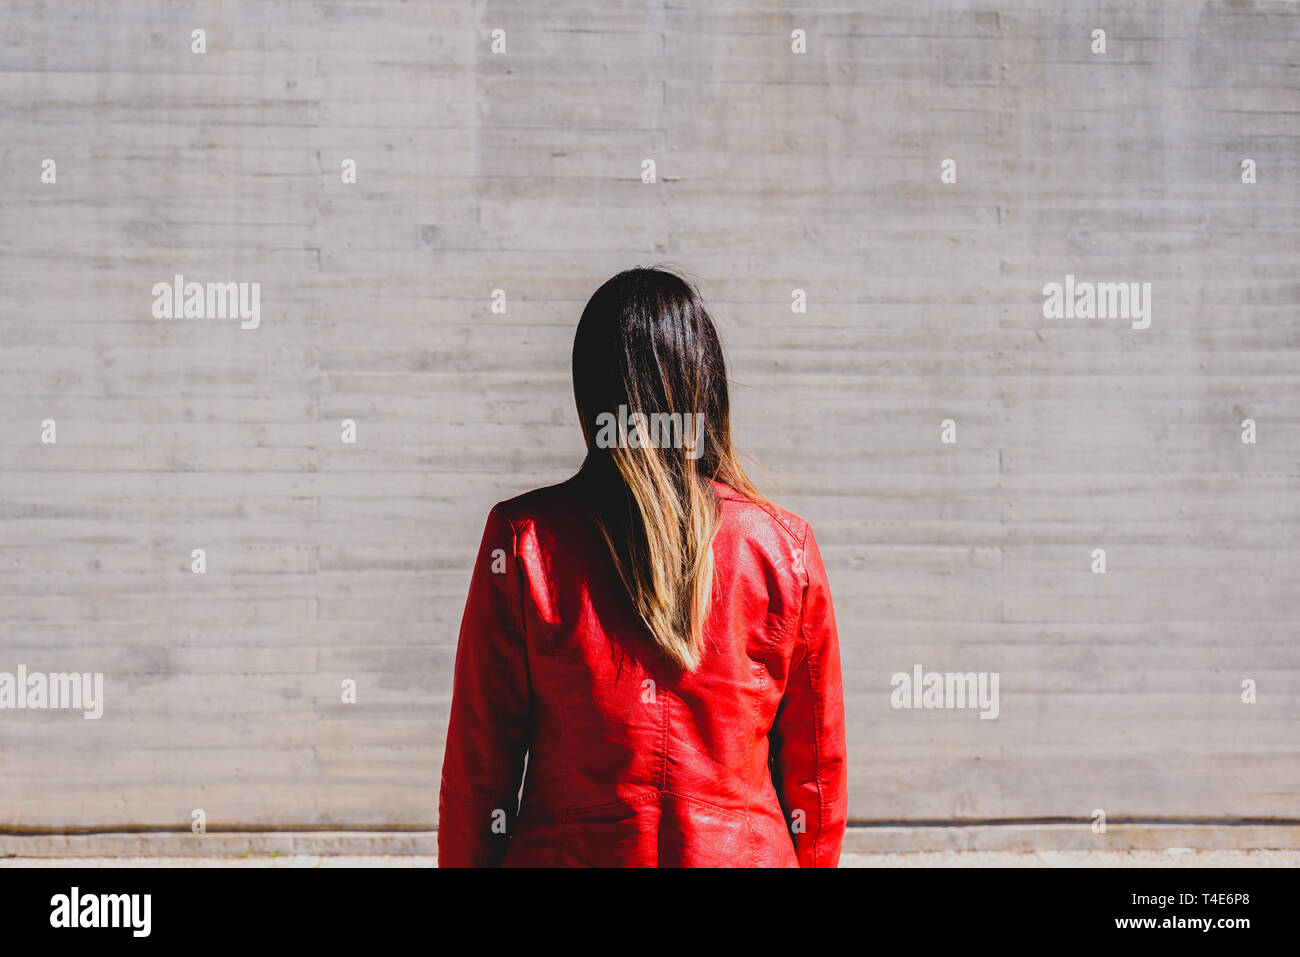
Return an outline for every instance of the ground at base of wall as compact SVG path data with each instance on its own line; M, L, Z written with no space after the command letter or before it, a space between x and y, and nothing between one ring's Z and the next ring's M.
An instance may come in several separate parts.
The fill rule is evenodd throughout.
M992 867L1118 868L1129 867L1300 867L1300 850L1207 850L1172 849L1157 851L1035 851L1013 852L960 851L880 853L845 853L840 866L857 868ZM434 867L437 857L420 855L249 855L245 856L103 857L71 857L49 858L22 857L0 858L1 867Z

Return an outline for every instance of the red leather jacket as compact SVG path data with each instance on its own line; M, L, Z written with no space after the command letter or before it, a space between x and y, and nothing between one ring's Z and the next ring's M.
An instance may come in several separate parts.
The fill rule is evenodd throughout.
M847 816L844 716L838 639L825 570L809 526L791 513L753 503L715 482L722 506L714 543L715 583L705 630L707 649L698 672L684 673L664 658L639 620L597 528L584 510L578 483L575 479L497 504L489 516L476 563L460 632L439 801L439 866L836 866Z

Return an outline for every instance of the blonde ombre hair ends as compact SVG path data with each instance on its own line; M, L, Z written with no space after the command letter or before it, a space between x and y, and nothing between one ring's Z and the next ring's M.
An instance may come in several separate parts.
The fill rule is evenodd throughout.
M721 508L712 481L722 482L755 501L764 501L741 468L731 442L726 366L716 328L696 288L682 276L660 267L640 267L619 273L601 286L587 303L576 331L573 354L574 395L589 453L581 471L591 512L640 618L665 657L688 671L696 670L705 652L704 628L714 582L712 547Z

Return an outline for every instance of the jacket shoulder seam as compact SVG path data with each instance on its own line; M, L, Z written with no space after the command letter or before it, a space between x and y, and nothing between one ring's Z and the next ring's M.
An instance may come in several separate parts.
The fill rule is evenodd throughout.
M724 500L737 502L740 504L758 508L770 516L794 542L802 544L802 539L800 534L792 524L769 504L742 498L730 498ZM797 519L804 529L803 534L805 538L809 524L801 518Z

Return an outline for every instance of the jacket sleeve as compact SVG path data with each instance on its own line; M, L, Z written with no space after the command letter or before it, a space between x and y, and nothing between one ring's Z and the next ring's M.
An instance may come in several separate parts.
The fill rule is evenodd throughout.
M521 610L522 591L516 534L511 524L502 518L497 506L489 516L473 570L455 658L453 689L438 805L438 863L440 867L500 866L515 826L525 756L530 740L530 689Z
M809 529L804 540L803 559L807 580L784 693L770 736L773 752L773 780L790 829L799 863L804 867L837 867L847 819L847 785L844 705L838 638L827 577L815 538Z

